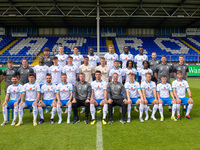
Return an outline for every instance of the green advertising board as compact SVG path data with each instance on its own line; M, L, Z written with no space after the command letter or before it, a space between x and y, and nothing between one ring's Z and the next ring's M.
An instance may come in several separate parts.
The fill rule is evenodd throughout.
M188 76L200 76L200 65L188 65L189 71Z
M3 71L9 67L0 67L1 70Z

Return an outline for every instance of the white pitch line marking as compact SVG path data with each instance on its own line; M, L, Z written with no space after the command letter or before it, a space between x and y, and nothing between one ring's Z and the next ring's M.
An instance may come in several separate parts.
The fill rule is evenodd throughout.
M103 143L102 128L101 117L101 113L97 113L97 133L96 146L96 150L103 150Z

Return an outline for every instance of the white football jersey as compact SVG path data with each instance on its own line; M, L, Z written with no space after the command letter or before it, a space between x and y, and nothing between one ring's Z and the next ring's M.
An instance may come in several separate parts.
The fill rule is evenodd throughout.
M134 59L134 62L137 63L137 71L141 71L139 70L143 69L143 63L142 65L143 61L146 61L144 60L148 61L148 56L144 54L142 55L137 54Z
M92 75L94 72L95 74L95 70L93 66L89 64L86 66L83 64L79 67L79 72L82 73L86 74L85 75L85 81L91 83L92 83L93 80Z
M109 77L110 67L106 65L104 66L106 67L103 67L100 65L96 67L95 70L95 71L99 70L97 71L101 71L102 76L102 80L106 81L104 82L109 82Z
M125 82L129 82L129 77L128 77L130 72L135 73L133 74L137 76L137 70L134 68L130 69L127 68L123 69L123 70L125 74Z
M180 98L184 98L186 95L186 89L190 88L189 87L188 82L185 80L180 81L176 80L175 79L172 83L172 89L176 89L177 96Z
M129 80L129 82L126 82L125 85L125 89L128 89L129 91L130 98L137 98L138 97L137 94L139 89L140 91L140 86L138 82L134 81L132 84Z
M46 84L46 76L49 72L49 67L45 65L41 66L40 65L36 65L33 69L34 69L34 73L36 74L36 83L40 84L41 85Z
M162 84L164 83L159 83L157 86L157 92L159 92L160 99L161 98L169 98L170 97L169 93L171 92L169 91L172 91L171 85L168 83Z
M104 99L104 91L107 90L107 83L106 82L102 80L99 82L97 82L96 80L92 82L91 85L92 89L94 92L94 98L95 100L100 99Z
M52 83L57 85L57 84L61 83L61 79L62 67L58 65L56 66L52 65L49 69L49 73L51 74L52 78Z
M97 65L98 62L99 64L100 60L98 56L96 55L93 56L89 55L88 54L89 62L89 63L91 66L92 64L95 69Z
M118 55L116 53L110 54L111 53L106 53L104 56L106 62L107 60L107 64L111 69L115 67L114 66L113 64L115 60L118 60Z
M19 84L16 86L15 87L12 83L12 85L9 85L7 89L7 94L11 95L10 96L10 100L18 100L20 96L20 93L24 92L23 91L23 86L20 84Z
M71 85L75 85L76 81L76 75L79 74L79 70L77 66L73 65L71 66L67 65L62 69L62 73L65 73L67 76L67 82L73 84Z
M149 69L144 69L144 68L139 71L139 76L141 76L141 82L145 81L146 79L146 73L151 73L152 77L153 75L153 71L152 70L148 68Z
M153 89L157 89L156 88L155 82L151 81L149 82L151 83L148 83L145 81L141 83L141 89L145 89L145 93L146 97L153 97Z
M57 85L56 91L59 91L60 93L60 100L69 100L70 96L70 91L73 91L73 87L71 83L66 83L65 85L62 83L61 83Z
M67 54L62 54L64 55L57 54L56 57L58 57L58 64L59 66L64 67L66 64L68 56Z
M126 64L128 60L132 60L133 62L133 55L129 53L129 54L122 53L121 55L120 53L120 61L122 61L122 69L125 69L126 68Z
M73 54L71 55L73 58L73 64L79 68L81 66L81 62L83 62L83 56L79 54L77 55Z
M40 85L37 83L29 84L31 83L26 83L23 88L23 93L25 93L25 100L28 101L35 101L37 97L37 93L39 92L39 94L41 90L40 89Z
M116 69L115 68L111 69L111 70L109 74L109 77L112 77L114 73L117 73L118 75L118 82L122 83L122 77L126 76L125 75L124 70L120 68Z
M45 84L41 87L41 94L44 94L43 100L54 100L55 99L56 89L56 85L54 84L49 85Z

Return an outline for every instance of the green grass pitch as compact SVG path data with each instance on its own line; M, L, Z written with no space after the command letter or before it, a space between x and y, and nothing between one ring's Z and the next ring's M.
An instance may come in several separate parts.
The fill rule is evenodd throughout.
M124 125L119 122L120 118L118 109L117 107L114 116L114 124L102 126L103 145L103 149L108 150L118 150L149 149L182 149L200 149L200 113L199 109L200 105L200 78L189 78L188 80L194 101L194 106L190 114L193 120L187 120L182 115L182 120L175 122L170 119L171 112L170 114L167 107L164 107L164 115L165 119L163 123L159 121L160 117L158 112L157 114L158 120L156 121L151 120L140 123L138 119L138 114L132 110L132 119L131 123L124 124ZM60 125L57 124L58 118L56 113L55 119L56 123L54 124L50 124L50 113L44 113L45 120L44 124L33 127L32 122L32 114L25 110L23 121L23 125L19 127L10 127L11 118L8 125L1 127L0 125L0 150L13 149L57 149L57 150L64 149L91 150L96 149L97 126L85 125L83 121L84 117L83 113L80 118L81 122L75 125L66 123L67 114L63 114L63 123ZM0 123L4 122L3 121L2 108L0 108ZM2 88L1 105L4 101L4 97L5 97L3 88ZM4 82L0 85L4 88ZM39 122L39 115L38 120ZM71 121L72 123L72 116Z

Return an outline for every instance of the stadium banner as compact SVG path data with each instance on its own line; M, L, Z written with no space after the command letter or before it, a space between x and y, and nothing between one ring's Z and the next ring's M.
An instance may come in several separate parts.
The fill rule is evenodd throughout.
M27 33L12 33L12 37L27 37Z
M5 28L4 27L0 27L0 35L5 35Z
M200 76L200 65L188 65L189 71L188 76Z
M200 35L200 28L187 28L186 30L186 34L189 35Z
M172 37L186 37L186 33L172 33Z

